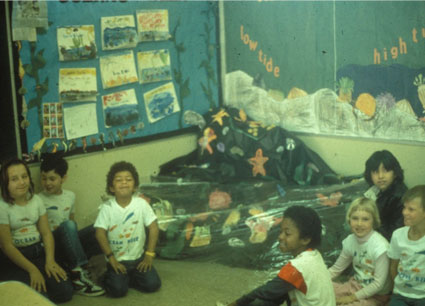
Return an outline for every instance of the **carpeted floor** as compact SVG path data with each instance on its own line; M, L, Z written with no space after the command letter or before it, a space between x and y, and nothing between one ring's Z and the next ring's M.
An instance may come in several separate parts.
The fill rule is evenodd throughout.
M69 306L104 306L108 305L132 306L136 305L151 306L215 306L217 301L224 303L229 303L239 297L243 294L262 284L266 280L271 278L267 272L228 267L221 264L204 262L185 261L179 260L174 261L170 260L156 259L154 264L162 280L162 287L157 293L143 293L130 289L126 297L118 299L114 299L107 296L95 297L87 297L74 295L72 301L60 305ZM99 264L95 263L96 269L99 269Z

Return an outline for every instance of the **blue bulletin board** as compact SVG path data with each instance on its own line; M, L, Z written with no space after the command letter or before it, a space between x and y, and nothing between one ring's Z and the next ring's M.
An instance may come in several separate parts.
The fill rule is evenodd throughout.
M136 143L181 132L192 127L197 114L203 114L219 104L218 51L217 31L218 3L203 1L190 2L172 1L46 1L48 28L37 28L36 42L20 40L19 74L22 83L18 85L22 106L22 116L21 127L25 127L28 153L31 159L44 152L63 151L68 154L83 153ZM123 15L135 21L133 25L119 23L115 20ZM15 18L14 29L23 25ZM108 16L114 20L108 29ZM14 10L22 9L14 5Z

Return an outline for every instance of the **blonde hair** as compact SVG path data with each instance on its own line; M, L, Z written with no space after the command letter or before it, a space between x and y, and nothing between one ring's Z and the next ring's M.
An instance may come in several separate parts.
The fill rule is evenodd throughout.
M346 221L349 225L350 223L350 218L353 213L357 211L365 211L371 214L373 221L373 228L376 229L380 227L381 223L381 221L379 215L378 209L374 200L366 198L367 197L360 197L354 200L353 200L348 209L346 216Z

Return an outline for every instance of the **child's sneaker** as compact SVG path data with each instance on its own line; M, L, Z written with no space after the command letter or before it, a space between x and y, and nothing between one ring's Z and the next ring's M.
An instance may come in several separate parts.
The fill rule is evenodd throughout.
M91 297L103 295L105 293L104 289L99 286L95 285L91 280L90 278L90 274L87 270L80 268L82 267L77 267L71 271L71 279L74 289L74 291L78 294L86 296L93 296Z

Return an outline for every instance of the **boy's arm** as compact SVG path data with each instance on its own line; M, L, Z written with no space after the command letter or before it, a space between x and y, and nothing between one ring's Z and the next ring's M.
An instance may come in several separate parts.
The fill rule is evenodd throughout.
M281 304L288 298L288 292L295 289L294 285L278 277L275 277L264 285L259 287L255 289L249 293L243 296L231 304L229 305L246 305L252 302L257 299L268 301L272 301Z
M107 234L106 230L102 228L97 227L95 235L98 242L100 246L102 251L105 255L109 261L110 264L116 273L121 273L125 274L126 270L125 266L118 262L113 253L108 241Z
M390 259L390 276L393 282L394 282L396 275L397 277L398 272L398 268L399 260L395 259Z
M153 261L153 259L155 256L155 249L158 239L159 234L159 230L156 219L148 226L149 232L147 244L147 248L145 251L145 255L143 259L138 265L137 269L140 271L147 271L151 269Z

